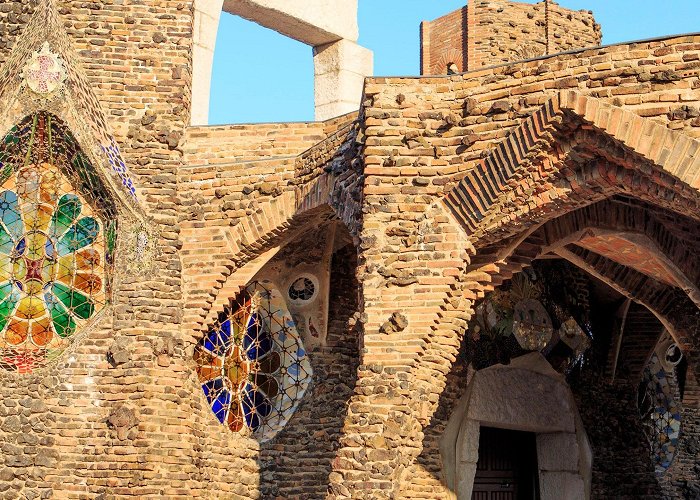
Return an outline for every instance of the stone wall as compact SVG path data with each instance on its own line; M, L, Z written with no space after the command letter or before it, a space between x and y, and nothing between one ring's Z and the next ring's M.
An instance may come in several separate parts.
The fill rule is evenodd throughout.
M581 48L597 46L601 41L600 26L596 24L591 12L564 9L550 1L533 4L516 3L505 0L474 0L463 8L431 21L421 23L421 74L446 75L448 63L455 63L459 73L488 66Z
M2 398L17 404L4 407L0 429L3 444L1 488L7 498L127 496L177 496L199 491L206 485L206 462L195 448L201 420L197 416L197 403L191 396L191 372L178 334L182 304L180 275L177 171L183 158L178 146L189 116L189 45L192 23L191 12L186 4L169 2L150 5L142 3L62 1L57 6L78 58L66 63L82 66L100 102L136 184L141 207L150 215L159 250L152 272L133 277L122 273L126 255L122 253L116 264L120 277L114 288L113 302L99 324L89 330L76 350L42 375L12 379L3 373ZM3 34L2 61L7 56L37 2L3 1L0 18ZM157 365L153 345L171 336L176 342L166 367ZM108 362L107 352L117 338L127 346L123 363L116 367ZM126 439L120 439L108 419L121 413Z
M459 397L466 368L455 360L474 302L491 286L489 273L469 274L476 247L441 201L448 189L469 175L505 136L563 89L575 89L583 95L633 112L666 130L680 130L689 137L700 137L700 36L690 36L582 51L441 78L378 78L367 80L361 114L319 124L272 124L188 128L193 2L61 1L57 2L61 20L78 54L72 64L82 65L135 180L139 204L148 217L149 233L157 240L153 265L131 274L121 271L134 248L120 246L113 300L99 322L86 330L73 351L41 374L19 378L2 373L0 393L0 492L5 497L105 498L118 497L216 498L286 496L380 498L439 498L446 493L440 482L437 441L454 399ZM313 354L316 383L280 438L267 446L225 430L213 416L196 378L191 352L213 320L277 251L314 225L339 218L348 226L347 245L337 250L333 263L329 346ZM17 0L0 4L0 59L5 61L36 2ZM690 458L679 461L679 481L695 467ZM545 202L546 197L522 192L527 206ZM496 58L509 59L497 47Z
M356 249L350 244L338 250L333 256L331 272L329 320L326 344L309 352L314 373L312 384L303 403L278 438L261 448L259 460L261 467L260 495L264 498L323 498L326 493L331 466L338 447L346 412L346 404L353 392L359 360L357 319L359 308L355 270L357 255ZM304 253L306 248L313 246L313 242L300 240L298 252Z
M441 213L437 200L457 181L465 178L512 129L562 89L572 89L656 121L693 137L700 136L699 122L676 110L697 109L700 104L698 68L694 58L700 49L700 37L692 36L587 50L440 78L370 78L365 88L363 148L365 184L360 279L365 299L364 354L358 377L364 392L353 397L347 424L349 435L360 434L363 444L388 431L396 436L381 450L374 450L361 463L356 457L358 442L345 442L336 470L343 478L331 486L342 497L345 488L360 487L365 498L381 498L386 490L406 488L406 498L416 494L405 478L429 478L422 466L433 461L426 457L438 451L424 449L423 432L435 410L459 344L459 333L471 314L472 305L492 278L485 274L466 274L471 246L452 230L449 214ZM407 316L408 328L400 330L385 327L396 310ZM523 190L524 206L530 206L547 201ZM496 188L481 187L475 196L486 197ZM378 420L377 426L368 429L361 424L371 417ZM479 187L484 177L472 181Z

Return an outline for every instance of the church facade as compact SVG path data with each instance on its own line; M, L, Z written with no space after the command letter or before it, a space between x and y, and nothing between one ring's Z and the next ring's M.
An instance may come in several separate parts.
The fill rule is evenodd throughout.
M324 121L216 126L192 125L199 74L197 18L207 7L196 1L10 0L0 5L0 274L0 496L7 498L238 498L479 499L698 498L700 494L700 63L700 35L692 34L600 47L600 28L589 12L570 12L547 0L535 5L480 0L421 28L422 77L363 77L351 62L368 56L349 34L334 47L315 44L314 54L338 53L337 81L363 81L357 110ZM256 13L250 5L275 2L225 1L223 8ZM319 108L332 115L348 102L330 96Z

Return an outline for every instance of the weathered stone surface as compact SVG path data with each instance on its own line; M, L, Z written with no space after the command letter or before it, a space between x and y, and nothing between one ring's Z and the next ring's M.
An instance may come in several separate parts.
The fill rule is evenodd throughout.
M575 52L493 67L485 65L542 55L548 41L550 52L595 44L601 33L589 13L571 13L548 2L550 19L544 19L545 4L512 5L495 0L484 6L486 38L495 44L470 57L480 71L434 78L360 78L360 66L344 67L339 58L344 49L359 56L350 63L367 63L366 53L352 45L338 44L326 53L329 87L364 89L361 113L322 122L189 127L190 114L204 94L195 69L196 34L215 32L200 16L216 2L169 2L60 2L60 19L74 53L68 62L82 69L135 181L139 206L157 236L148 272L124 273L124 259L131 249L120 246L131 221L120 217L112 296L104 314L81 336L73 351L40 374L2 378L0 488L6 497L228 497L449 498L440 470L439 438L468 382L468 364L459 350L476 301L532 262L530 253L501 256L523 233L547 222L544 235L558 233L581 217L591 221L607 210L621 223L610 230L629 230L629 220L672 228L657 239L685 280L679 290L697 281L696 243L700 88L696 68L700 39L692 35ZM217 316L278 249L294 240L302 251L310 246L295 236L332 218L348 230L332 259L328 344L310 352L315 382L285 430L269 446L224 430L212 414L192 366L191 352ZM663 485L655 479L639 424L633 382L610 386L595 366L574 390L593 449L592 496L697 496L698 416L691 390L683 411L684 433L676 463ZM499 392L523 407L525 418L565 405L559 392L532 398L533 388L547 373L530 368L538 374L529 386L516 376L475 396L485 403L484 422L515 417L511 404L492 403ZM30 16L40 2L0 2L0 62L7 63ZM465 228L442 202L461 181L474 187L469 214L480 226ZM693 318L669 302L675 296L646 285L668 301L662 305L684 317L690 373L696 364ZM578 481L565 473L542 477L548 491L565 492ZM124 406L138 415L138 425L123 424L112 412ZM110 366L107 352L121 338L129 343ZM474 470L476 442L468 440L465 470ZM544 426L570 430L574 426L546 417ZM639 213L622 209L640 199L646 203ZM617 199L615 204L598 205L598 197ZM157 341L172 337L172 348ZM460 56L441 49L447 59Z

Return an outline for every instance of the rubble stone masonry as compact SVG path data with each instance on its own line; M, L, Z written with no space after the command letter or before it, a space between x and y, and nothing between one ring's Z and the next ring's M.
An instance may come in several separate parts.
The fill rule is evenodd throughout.
M547 0L534 4L517 3L506 0L471 0L464 7L432 21L424 21L421 25L421 75L447 75L449 64L454 63L459 73L497 64L581 48L599 46L602 37L600 25L596 23L592 13L588 11L572 11L561 7L551 0Z
M360 111L324 122L189 127L193 6L190 0L101 1L61 0L55 5L78 59L101 105L133 177L139 203L157 240L152 270L125 274L119 268L136 249L123 245L117 257L113 299L101 321L82 333L75 350L41 373L24 376L0 373L0 498L431 498L451 498L441 475L438 441L453 406L466 387L470 371L457 354L476 301L529 260L490 259L493 253L518 248L518 234L584 205L590 192L602 199L634 191L684 214L668 234L694 249L700 209L700 142L700 34L581 50L522 62L530 42L545 39L550 53L600 43L600 31L590 14L565 11L554 4L509 4L502 0L475 1L479 18L470 17L471 4L440 24L424 25L423 72L444 73L438 55L454 50L463 75L366 79ZM333 250L327 345L310 352L314 382L280 436L263 444L219 426L201 390L192 358L194 347L220 312L284 244L310 245L308 231L329 222L342 226L343 245ZM6 0L0 4L0 63L6 61L39 0ZM467 228L444 201L457 187L474 179L475 204L509 216ZM689 407L683 456L672 479L688 492L697 480L697 411ZM674 322L696 376L700 345L696 316L688 313L686 322ZM504 182L497 193L473 173L501 163L514 171L511 177L494 167L493 176ZM454 23L483 31L465 57L464 33L450 28ZM693 303L685 294L675 310L665 301L658 314L667 317ZM659 491L653 472L647 471L645 491ZM450 32L450 47L439 45L437 31ZM629 394L625 392L621 419L630 418ZM677 295L662 289L648 299ZM526 120L545 117L534 131ZM646 289L633 273L622 273L629 280ZM596 490L602 499L621 490ZM489 155L506 150L500 163ZM675 158L679 169L663 170ZM615 398L615 388L608 388L604 398Z

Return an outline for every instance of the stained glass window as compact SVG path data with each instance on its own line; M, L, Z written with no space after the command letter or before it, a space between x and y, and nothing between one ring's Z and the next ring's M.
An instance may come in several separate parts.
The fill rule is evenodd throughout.
M204 337L195 350L198 376L206 399L217 420L234 432L251 433L262 442L270 439L282 429L296 409L311 379L312 369L302 342L282 294L269 283L255 282L248 286L236 301L234 307L224 315Z
M678 445L681 423L681 410L679 402L675 398L674 389L676 385L675 374L664 369L657 355L653 354L643 373L638 395L638 405L643 425L650 443L651 455L657 474L663 474L672 464Z
M48 114L40 113L26 119L10 131L0 147L0 366L6 370L24 373L35 371L53 360L71 344L73 335L104 306L108 287L106 268L110 263L114 243L104 236L113 234L115 227L113 219L105 225L105 216L113 216L114 211L107 198L99 191L100 183L86 156L81 152L76 140L58 119ZM101 198L94 208L75 186L96 187L91 195Z

